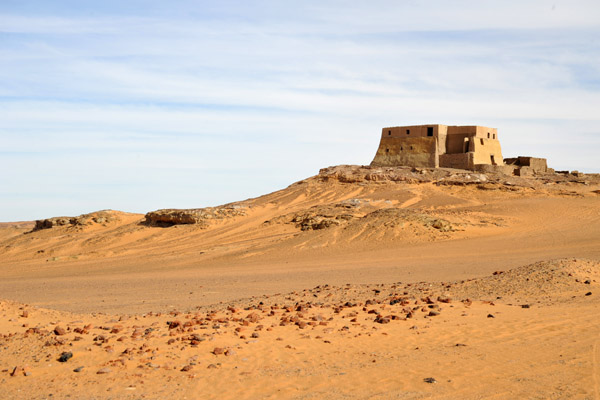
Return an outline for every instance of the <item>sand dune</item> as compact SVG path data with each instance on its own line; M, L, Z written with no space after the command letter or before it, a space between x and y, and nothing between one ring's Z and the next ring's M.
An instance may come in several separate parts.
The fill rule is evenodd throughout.
M600 177L592 176L547 175L528 178L476 174L465 171L341 166L322 170L320 174L264 196L209 209L157 211L146 215L107 210L78 217L58 217L45 222L0 225L0 281L3 345L1 381L9 398L81 397L98 398L378 398L599 398L600 363L598 285L600 281ZM74 355L64 363L56 361L64 351ZM65 334L53 332L58 325Z

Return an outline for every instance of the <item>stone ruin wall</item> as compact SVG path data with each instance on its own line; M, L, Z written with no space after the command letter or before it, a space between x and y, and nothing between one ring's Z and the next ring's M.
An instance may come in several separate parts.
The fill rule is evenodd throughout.
M399 139L391 137L392 138L383 137L374 159L371 165L376 166L390 166L407 165L416 167L431 168L435 168L439 167L437 153L437 141L432 137L415 137Z
M508 158L505 160L506 164L511 166L514 171L514 175L523 176L529 176L537 174L541 174L549 172L553 172L553 170L547 167L547 162L545 158L540 158L524 156L520 156L516 158Z
M497 129L477 126L449 126L437 124L427 125L391 127L383 128L379 147L371 165L376 166L399 166L426 167L433 168L442 167L462 169L474 169L477 164L495 164L500 166L504 165Z

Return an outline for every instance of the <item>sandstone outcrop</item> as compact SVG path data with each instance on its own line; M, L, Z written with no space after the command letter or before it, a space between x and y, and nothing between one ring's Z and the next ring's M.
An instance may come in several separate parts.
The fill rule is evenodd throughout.
M247 215L245 207L241 205L236 204L217 207L212 207L193 209L163 209L150 212L145 215L144 224L154 226L167 226L193 224L203 227L208 227L211 220L220 220L234 217Z
M500 185L510 187L533 187L551 183L589 183L598 182L600 178L599 174L564 173L556 172L548 168L547 172L539 172L525 176L511 176L495 170L486 170L485 173L449 168L418 168L402 166L388 167L350 165L340 165L321 169L316 178L323 181L336 181L344 183L366 184L376 182L402 182L411 184L432 182L438 185Z
M450 232L455 230L452 224L444 219L410 210L387 206L379 209L366 200L350 199L340 203L314 206L308 209L284 215L265 222L265 224L293 224L302 231L319 230L336 226L353 225L368 225L372 229L403 227L407 223L414 223L423 227L435 229L441 232Z
M119 220L118 213L109 209L101 211L85 214L75 217L56 217L45 219L35 221L34 231L45 229L50 229L59 226L83 226L97 224L104 224Z

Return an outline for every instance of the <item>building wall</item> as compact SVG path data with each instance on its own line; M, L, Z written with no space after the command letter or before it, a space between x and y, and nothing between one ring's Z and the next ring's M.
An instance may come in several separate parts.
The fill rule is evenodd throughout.
M498 138L497 129L477 126L449 126L438 124L388 127L382 129L381 141L375 157L371 165L378 166L395 166L400 165L418 167L445 167L465 169L472 169L476 164L504 165L500 145ZM428 128L432 128L432 136L428 136Z
M472 169L474 164L473 161L473 153L459 153L455 154L443 154L439 155L439 167L447 168L466 169Z
M454 154L465 153L465 139L469 138L469 133L455 133L447 135L446 148L446 154Z
M421 137L401 138L400 137L382 137L381 141L375 157L371 163L372 166L401 166L399 165L418 167L427 167L434 168L438 167L437 146L437 142L435 137Z
M448 135L455 135L473 136L479 138L487 138L492 139L499 140L498 134L496 128L492 128L480 126L448 126Z
M518 157L519 163L520 165L524 166L528 166L532 168L534 172L546 172L547 168L547 162L545 158L541 158L529 157L520 156Z
M530 168L535 173L545 173L548 171L547 162L546 158L540 158L524 156L520 156L517 158L508 158L504 160L506 164L513 165L517 166L519 168L526 167Z
M506 175L514 175L516 167L512 165L505 165L499 166L501 165L476 164L473 168L474 170L483 173L500 173Z
M429 125L416 125L410 126L388 127L382 129L382 138L386 137L409 138L427 137L427 127L433 127L433 136L436 137L440 131L446 132L448 126L436 124L431 124Z
M504 165L501 149L500 143L498 140L483 138L472 138L471 141L472 149L474 152L474 164L483 164ZM492 160L492 155L493 157L493 163Z
M476 126L476 137L479 138L490 139L499 141L498 133L496 128L492 128L480 126Z

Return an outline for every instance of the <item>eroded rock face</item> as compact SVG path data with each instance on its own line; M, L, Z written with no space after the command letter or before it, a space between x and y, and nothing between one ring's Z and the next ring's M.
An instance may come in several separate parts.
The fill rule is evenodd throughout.
M100 211L82 215L75 217L56 217L40 220L36 220L34 231L45 229L50 229L59 226L83 226L97 224L103 224L119 220L119 218L115 212L111 210L104 211Z
M188 224L194 224L206 228L211 220L217 220L247 215L246 207L239 205L225 205L227 206L202 208L196 209L163 209L150 212L145 215L145 224L153 226L168 226Z
M452 224L444 219L410 210L393 207L388 207L374 210L367 200L351 199L340 203L334 204L314 206L306 210L284 215L265 222L265 224L293 224L303 231L318 230L343 225L370 224L374 227L383 226L387 228L402 227L407 222L413 222L426 228L431 228L443 232L450 232L455 230Z
M391 207L374 211L366 215L363 219L364 222L368 224L377 224L381 222L384 226L391 228L398 226L401 227L406 223L414 223L422 226L426 228L432 228L442 232L450 232L455 230L454 226L448 221L442 218L412 211L412 210Z
M308 209L293 213L284 215L265 222L265 224L282 223L290 223L295 225L303 231L324 229L342 224L353 219L362 217L365 213L359 211L361 200L355 199L351 199L340 203L334 204L314 206Z
M336 181L344 183L350 183L363 184L388 182L425 183L432 182L438 185L457 185L461 186L470 185L493 184L516 187L532 187L550 182L558 183L565 182L572 182L581 183L598 181L598 177L591 174L583 174L576 171L560 173L554 173L552 169L536 174L527 174L527 168L522 166L518 176L507 175L500 170L492 168L478 172L467 170L444 168L415 168L399 166L395 167L383 167L348 165L340 165L321 169L316 177L323 181Z

